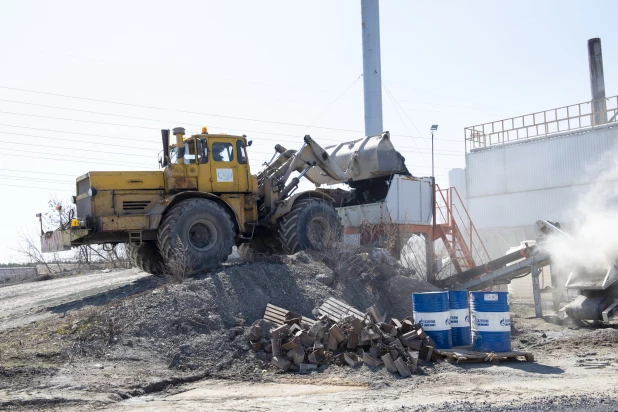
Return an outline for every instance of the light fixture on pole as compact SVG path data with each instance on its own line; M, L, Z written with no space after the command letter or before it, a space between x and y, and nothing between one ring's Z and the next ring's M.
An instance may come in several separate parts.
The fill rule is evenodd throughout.
M438 125L432 125L430 131L431 131L432 141L432 178L433 176L435 181L434 164L434 132L436 132L438 128Z

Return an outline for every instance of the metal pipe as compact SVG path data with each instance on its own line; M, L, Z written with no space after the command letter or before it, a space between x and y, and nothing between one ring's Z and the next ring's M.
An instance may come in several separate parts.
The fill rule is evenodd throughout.
M604 80L604 76L601 43L601 38L593 38L588 40L588 52L590 79L591 95L592 95L593 125L599 125L607 123L606 98Z
M365 136L371 136L383 132L382 95L380 43L379 8L379 0L361 0L362 32L363 60L364 101L365 123Z

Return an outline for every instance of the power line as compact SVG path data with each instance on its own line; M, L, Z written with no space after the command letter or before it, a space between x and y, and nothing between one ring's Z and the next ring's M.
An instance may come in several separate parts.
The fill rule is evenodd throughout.
M4 132L0 131L0 134L5 134L9 135L29 137L47 139L66 141L71 142L91 144L100 145L110 146L110 144L101 142L95 142L80 140L68 139L50 136L31 135L9 132ZM156 149L145 147L130 146L114 144L114 147L118 147L129 148L144 150L158 151L162 149Z
M10 90L61 97L109 104L114 104L132 107L159 110L196 115L217 117L238 120L249 121L282 125L300 127L307 127L303 124L285 122L273 121L233 116L221 115L216 114L175 109L141 105L119 102L81 97L44 92L0 86L0 88ZM362 133L362 131L356 130L335 128L318 126L311 126L315 128L349 132Z
M394 95L383 81L382 82L383 86L384 86L388 93L400 108L404 114L408 119L410 123L418 133L422 136L422 134L418 128L415 125L405 111L401 105L397 100ZM424 140L426 144L428 144L426 139L423 136L423 140ZM408 129L408 133L410 133L409 131ZM406 129L407 131L407 126Z
M89 98L45 92L26 89L16 88L5 86L0 86L1 89L44 95L81 100L100 103L122 105L122 106L174 112L198 115L202 115L239 120L286 125L293 126L305 126L300 124L259 119L246 118L208 113L190 111L178 109L142 105L120 102L98 99ZM492 115L492 114L482 109L466 106L453 105L441 103L421 102L414 102L420 104L425 104L437 106L443 106L461 108ZM348 131L353 131L348 129L336 129L325 127L318 127L325 129ZM442 113L450 113L452 112L436 111Z
M36 144L35 147L39 147L56 149L65 150L72 150L80 152L89 152L110 154L117 155L137 157L142 157L153 158L149 155L136 154L132 153L125 153L105 151L91 149L87 149L67 147L56 146L52 145L48 145ZM23 143L19 142L7 141L0 140L0 143L6 143L14 145L27 146L31 147L34 145L31 143ZM40 152L32 152L35 153L42 153ZM35 137L40 137L38 136L32 136ZM53 154L52 152L48 154Z
M204 113L147 106L136 105L125 103L86 98L34 91L0 86L0 88L55 96L99 102L150 109L161 110L198 115L209 116L241 120L275 124L299 127L309 127L306 125L294 123L269 121L265 120L228 116ZM157 121L182 124L180 122L146 118L109 113L76 109L59 106L46 105L28 102L5 99L0 99L1 101L50 108L75 111L87 113L127 118L139 120ZM360 130L356 130L317 126L310 126L310 127L328 130L359 133L364 133ZM357 82L361 75L323 112L317 117L319 117L333 105L352 86ZM265 131L259 131L245 130L246 132L257 133L262 133L285 136L289 136L289 134L278 134ZM422 136L405 135L404 137L426 139ZM189 125L201 127L203 124L197 124L183 123ZM439 139L445 141L460 141L453 139ZM210 127L216 127L224 129L229 127L212 126ZM136 126L127 126L130 127L138 127ZM242 130L240 129L231 129L234 130Z
M32 186L12 185L10 184L0 183L0 186L17 187L17 188L28 189L33 189L42 190L49 189L49 188L36 187ZM74 193L74 190L62 189L57 189L53 188L55 189L50 189L54 192L67 192Z
M73 174L67 174L53 173L45 171L46 172L35 171L29 170L31 171L26 170L10 169L6 169L0 168L0 171L18 172L21 173L29 173L42 174L49 175L68 176L75 177L75 175Z
M76 149L72 147L53 146L36 144L37 147L44 147L60 149L86 151L100 153L115 154L133 156L153 158L151 155L143 155L131 153L110 152L88 149ZM16 133L0 132L0 134L5 134L37 138L56 140L60 140L79 143L104 145L109 146L108 144L95 142L91 142L68 139L58 138L50 136L44 136L21 134ZM156 149L132 146L116 145L116 147L132 148L142 150L151 150L158 151L161 149ZM20 145L25 145L32 146L28 143L16 143L12 141L4 141L0 140L0 143L8 143ZM270 152L251 151L254 153L267 154L269 156Z
M64 130L38 128L27 126L23 126L7 124L0 124L0 126L12 127L19 128L42 131L58 132L59 133L80 135L84 136L101 137L113 139L125 140L126 142L127 139L131 140L149 142L153 142L153 139L148 138L144 139L138 139L133 136L115 136L94 134L75 132Z
M29 177L25 177L6 175L0 175L0 177L4 177L16 180L34 181L37 182L46 182L60 184L69 184L73 181L69 180L57 180L41 179Z
M80 156L79 159L87 159L85 160L79 160L69 159L65 156L59 154L55 154L43 152L28 151L27 157L32 158L52 160L65 162L69 162L95 164L111 166L118 166L141 167L148 167L150 166L132 163L122 162L116 162L112 160L107 160L103 162L97 160L100 159L94 158L84 157ZM45 154L55 156L63 156L63 159L52 158L41 156L34 156L30 153L41 154ZM16 152L6 152L0 151L0 154L4 154L14 156ZM107 163L109 162L115 162L115 164Z
M363 75L362 73L340 94L332 103L330 103L327 107L327 108L320 113L310 124L306 126L305 131L309 128L325 113L343 96L346 92L352 88Z
M31 114L0 111L1 113L17 115L52 119L56 120L71 121L86 123L109 125L123 127L128 127L153 130L161 130L156 128L131 125L127 125L112 123L94 121L77 119L72 119L47 116ZM81 133L52 129L35 129L61 133L74 134L78 135ZM85 134L83 135L87 135L99 137L107 137L115 139L122 139L119 137L100 135ZM276 139L260 138L258 139L279 142L287 139ZM28 128L27 126L7 125L2 123L3 126L22 128ZM137 140L147 142L154 142L154 140L140 139L134 139ZM401 148L419 149L407 146L398 146ZM290 135L281 135L290 139ZM334 144L342 143L335 141ZM443 151L436 151L437 154ZM270 153L261 152L265 154L272 154ZM127 137L128 140L133 138ZM31 135L23 135L27 137Z
M382 83L387 91L387 95L388 95L395 110L402 123L406 129L410 133L403 119L399 113L398 109L393 100L394 99L392 95L388 89L384 84L384 82L382 82ZM414 143L414 144L423 161L423 162L427 163L427 161L422 154L422 152L420 152L420 148L417 146L415 142Z

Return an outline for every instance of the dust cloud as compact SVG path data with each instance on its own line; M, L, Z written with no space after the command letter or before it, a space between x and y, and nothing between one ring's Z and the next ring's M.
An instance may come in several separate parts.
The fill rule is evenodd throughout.
M559 270L569 272L574 269L582 270L589 273L593 273L601 271L605 272L611 265L615 264L618 257L618 156L618 144L588 171L595 181L590 190L578 199L572 211L569 215L567 232L573 237L563 236L550 236L545 243L544 248L550 253L553 262Z

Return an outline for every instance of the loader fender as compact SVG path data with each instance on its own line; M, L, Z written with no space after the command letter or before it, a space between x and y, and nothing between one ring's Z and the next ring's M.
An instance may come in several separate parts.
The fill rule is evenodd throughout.
M149 229L158 229L160 223L163 215L168 208L181 201L192 198L202 198L212 200L222 206L229 214L234 224L234 229L236 233L240 233L240 223L238 217L232 208L218 196L211 193L195 191L186 191L168 197L155 203L146 213L149 217Z
M317 191L309 190L291 196L280 202L276 210L271 219L272 223L276 222L283 216L290 212L295 202L302 199L310 198L314 198L324 200L334 205L334 199L324 193Z

